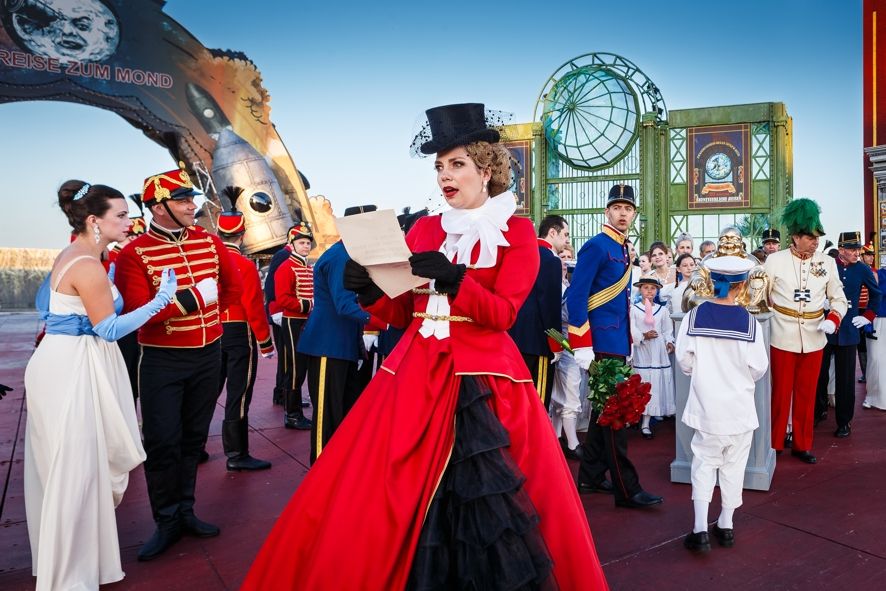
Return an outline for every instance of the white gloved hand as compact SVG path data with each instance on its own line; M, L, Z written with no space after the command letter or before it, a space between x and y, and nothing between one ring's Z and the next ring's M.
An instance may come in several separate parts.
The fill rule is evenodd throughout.
M271 315L272 322L278 326L282 326L282 322L283 312L278 312Z
M553 353L553 359L551 363L557 363L560 359L562 355L562 351L557 351Z
M592 347L582 347L573 350L573 355L578 365L581 369L587 370L595 360L594 352Z
M373 347L373 346L377 346L378 339L378 335L368 335L364 334L362 337L364 343L365 349L368 353Z
M271 351L267 353L263 353L260 355L264 358L269 358L267 359L274 358L275 356L275 351L271 350L273 351Z
M862 316L855 316L851 321L854 326L859 329L872 323L868 318Z
M206 305L214 303L218 300L218 285L215 279L211 278L205 278L198 282L195 287Z
M833 334L836 332L837 328L836 324L832 320L826 319L821 322L817 328L817 330L822 332L826 334Z

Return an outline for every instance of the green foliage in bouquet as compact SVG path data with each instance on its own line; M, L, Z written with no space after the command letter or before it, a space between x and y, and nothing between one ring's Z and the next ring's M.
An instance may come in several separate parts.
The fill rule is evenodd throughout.
M557 342L563 349L565 351L572 354L573 352L570 346L567 338L560 332L554 329L549 329L545 331L545 334L553 340Z
M627 380L634 372L631 366L617 359L610 358L598 360L592 363L589 369L589 393L588 398L591 403L592 409L598 413L602 412L607 400L615 393L617 384Z

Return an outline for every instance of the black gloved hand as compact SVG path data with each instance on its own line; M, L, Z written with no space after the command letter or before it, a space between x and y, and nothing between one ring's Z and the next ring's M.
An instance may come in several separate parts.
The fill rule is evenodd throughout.
M366 306L370 306L383 296L383 292L371 279L366 268L349 259L346 263L343 273L343 284L346 289L353 291L357 294L361 305Z
M13 388L0 384L0 399L1 399L9 392L13 390Z
M413 254L409 259L413 275L435 280L435 288L439 292L451 295L456 295L467 269L466 265L451 263L443 253L436 251L427 251Z

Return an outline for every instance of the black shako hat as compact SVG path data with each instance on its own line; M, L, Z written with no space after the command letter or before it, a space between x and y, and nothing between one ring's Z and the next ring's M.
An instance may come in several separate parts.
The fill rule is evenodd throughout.
M780 232L776 229L768 228L762 231L761 239L762 243L773 241L780 243Z
M374 205L362 205L360 206L353 206L346 208L344 212L344 216L348 216L361 214L373 212L377 210L377 207Z
M432 138L420 146L420 151L424 154L433 154L443 152L459 146L479 141L494 143L499 142L500 136L498 131L487 126L485 114L485 106L481 103L465 103L436 107L426 110Z
M632 206L636 207L634 191L632 186L621 183L613 186L610 190L606 206L607 207L615 203L619 202L631 204Z
M839 234L838 243L838 247L842 248L857 249L863 248L863 244L861 240L861 233L856 231L856 232L849 231L851 232L843 232Z

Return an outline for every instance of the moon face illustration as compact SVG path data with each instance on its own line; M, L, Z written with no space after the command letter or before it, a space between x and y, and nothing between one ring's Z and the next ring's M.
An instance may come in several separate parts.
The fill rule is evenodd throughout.
M18 4L23 7L12 14L12 24L23 45L33 53L60 61L97 62L109 58L116 51L119 41L119 26L117 18L109 8L99 0L26 0Z

